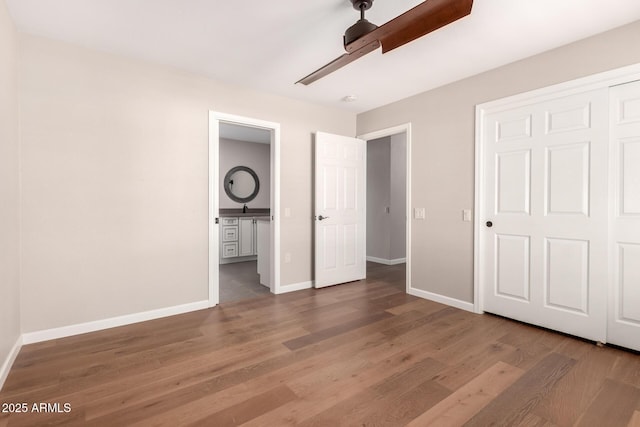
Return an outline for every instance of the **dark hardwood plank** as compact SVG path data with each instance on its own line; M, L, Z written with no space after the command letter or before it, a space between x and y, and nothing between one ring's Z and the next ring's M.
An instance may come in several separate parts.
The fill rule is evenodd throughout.
M439 370L445 366L439 362L428 358L431 342L427 341L416 344L414 333L418 336L426 336L423 327L399 337L390 338L384 337L378 342L370 341L372 343L353 355L354 360L344 358L340 361L298 377L286 383L302 398L247 424L249 426L282 425L298 425L311 417L321 413L396 374L404 371L420 361L427 360L428 365Z
M393 316L391 314L382 312L368 315L352 320L346 322L340 325L317 331L308 335L290 340L282 343L291 350L296 350L306 346L326 340L330 338L361 327Z
M408 425L414 427L437 425L459 426L463 424L476 414L520 377L525 371L502 362L498 362L431 408L412 420Z
M189 425L196 426L234 426L239 425L275 408L295 399L297 397L288 387L281 385L273 389L250 398L242 402L210 415L197 421ZM163 417L163 424L169 426L174 426L185 422L185 418L180 418L172 420L167 420Z
M447 389L430 380L439 369L439 364L431 359L426 359L414 364L406 370L392 374L375 384L325 410L321 413L299 424L306 427L311 426L331 426L350 425L355 420L361 420L362 425L370 425L381 417L391 415L405 393L422 386L420 395L425 401L426 405L432 404L451 394Z
M531 413L528 413L524 418L518 425L518 427L557 427L558 425L551 422L541 417Z
M514 351L513 347L500 343L487 341L490 343L484 346L478 345L477 349L470 349L466 352L467 356L459 360L454 360L448 361L449 368L442 370L438 375L437 382L451 390L456 390L462 387L474 378L487 370L496 363L502 360ZM436 356L437 360L441 359Z
M521 328L511 331L504 336L498 339L498 341L516 348L516 351L503 361L518 367L529 369L537 363L544 356L555 350L556 347L563 342L563 336L525 324L520 324Z
M640 382L640 364L637 363L640 357L637 353L633 353L622 351L616 353L616 359L612 370L609 376L614 380L628 384L637 386Z
M628 425L631 421L640 399L640 388L606 379L600 391L591 404L586 412L581 416L576 425L579 426L589 427L623 425Z
M582 413L584 413L601 388L606 378L611 371L613 366L610 362L611 358L610 352L603 348L593 348L593 345L575 340L575 350L570 352L570 356L577 360L574 366L542 400L535 410L535 414L558 425L574 425Z
M502 393L481 411L463 425L468 426L488 426L500 419L501 425L515 425L521 422L538 403L571 368L575 364L575 360L556 353L550 353L511 386Z

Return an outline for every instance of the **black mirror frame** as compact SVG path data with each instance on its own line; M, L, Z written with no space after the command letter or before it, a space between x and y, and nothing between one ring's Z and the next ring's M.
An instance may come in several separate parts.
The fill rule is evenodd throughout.
M244 166L236 166L229 170L225 176L224 181L224 188L225 192L229 198L236 202L241 203L247 203L253 200L258 194L260 185L258 176L251 168ZM238 197L232 193L230 186L231 178L235 172L239 171L244 171L249 173L252 177L254 179L255 185L254 191L248 196L243 198L242 197Z

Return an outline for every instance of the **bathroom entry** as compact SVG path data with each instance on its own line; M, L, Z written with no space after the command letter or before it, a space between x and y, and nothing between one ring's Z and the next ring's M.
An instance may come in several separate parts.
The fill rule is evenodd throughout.
M220 219L219 286L219 295L221 303L252 298L270 293L268 277L260 277L258 267L258 221L270 222L270 152L271 134L268 130L221 122L219 137L219 214Z
M279 124L243 117L210 112L209 143L209 302L212 307L220 302L231 302L279 292L279 225L276 209L279 197Z

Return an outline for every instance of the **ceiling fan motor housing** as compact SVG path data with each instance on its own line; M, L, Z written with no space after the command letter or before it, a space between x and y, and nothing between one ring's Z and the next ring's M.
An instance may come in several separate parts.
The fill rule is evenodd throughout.
M343 39L345 47L352 42L363 36L379 27L365 19L360 19L353 25L346 30Z
M352 2L354 9L361 11L361 18L353 25L346 30L343 38L344 46L346 46L364 35L378 28L378 26L370 22L364 18L364 11L370 9L374 0L349 0Z

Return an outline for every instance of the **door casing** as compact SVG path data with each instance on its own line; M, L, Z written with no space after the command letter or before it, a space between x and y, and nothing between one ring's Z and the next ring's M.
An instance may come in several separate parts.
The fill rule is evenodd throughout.
M271 254L270 258L271 272L271 292L275 294L281 293L280 274L280 221L279 217L280 195L280 123L211 111L209 111L209 123L208 162L209 166L208 217L208 245L209 249L208 258L208 296L209 306L213 307L219 303L219 225L214 222L219 215L219 126L221 122L244 126L264 129L271 132L270 156L271 160L270 184L271 188L270 196L271 222Z

